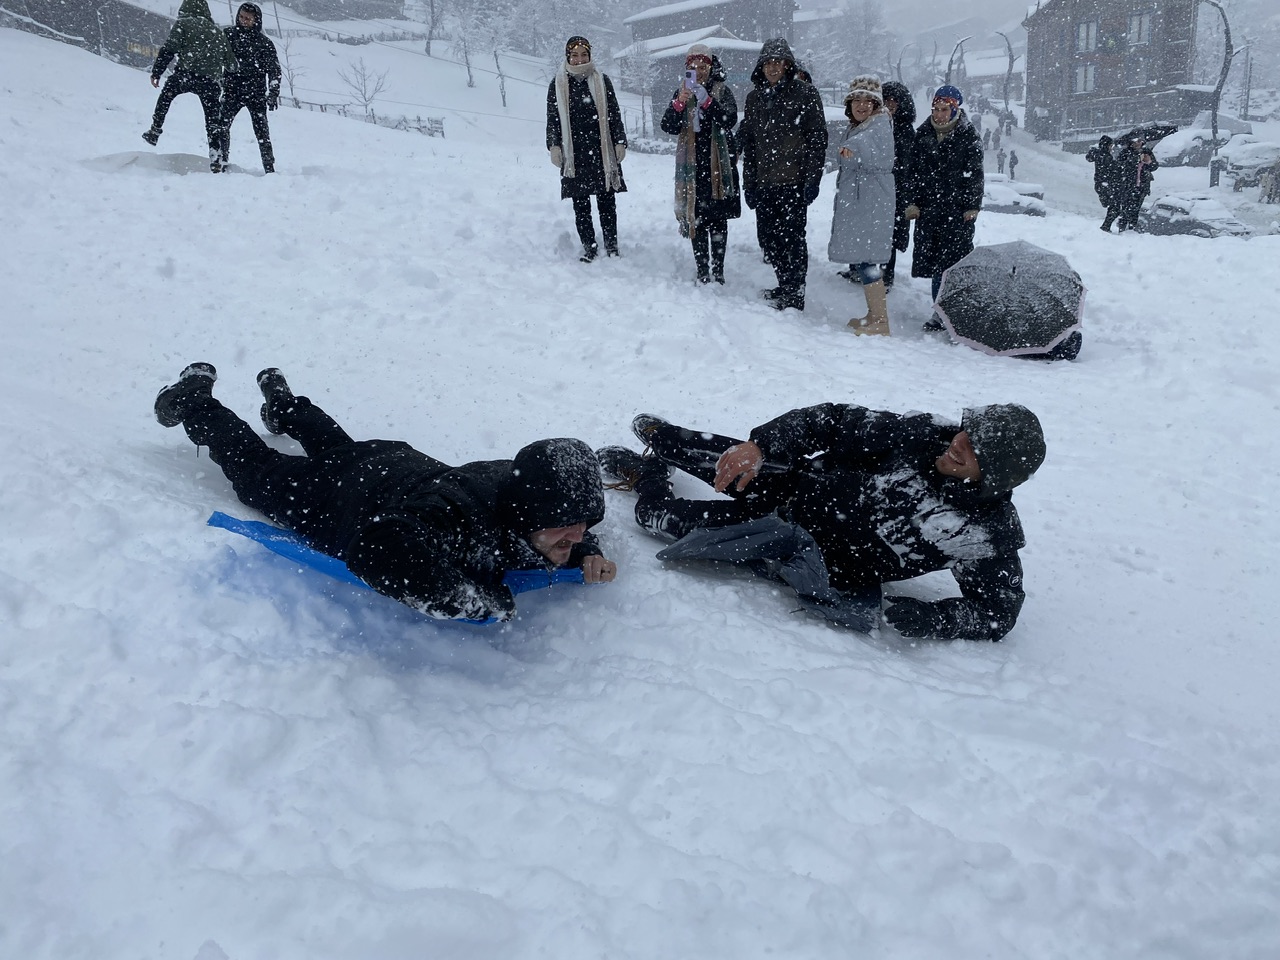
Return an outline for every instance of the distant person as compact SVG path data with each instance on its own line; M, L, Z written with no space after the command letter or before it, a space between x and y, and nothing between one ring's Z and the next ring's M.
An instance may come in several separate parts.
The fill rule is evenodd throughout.
M992 130L987 130L983 132L983 147L984 151L990 149L992 134Z
M882 267L892 253L895 215L894 140L892 121L883 106L882 84L875 76L865 75L854 78L845 99L845 111L849 124L837 152L838 174L828 255L832 261L850 263L860 282L867 306L867 315L848 320L848 326L857 334L889 336L890 332Z
M961 107L963 96L959 89L950 84L938 88L933 99L930 116L918 127L913 145L906 217L917 221L914 238L912 276L931 278L931 299L936 302L944 271L972 251L976 220L982 207L984 190L983 153L980 140ZM926 324L927 329L941 329L935 317Z
M1141 138L1133 138L1119 154L1116 164L1117 179L1119 184L1119 231L1124 232L1129 229L1138 229L1141 206L1150 192L1154 172L1160 167L1152 151Z
M214 22L206 0L182 0L177 19L154 61L150 75L152 87L158 87L162 75L175 58L177 62L174 72L166 81L157 101L151 126L142 136L150 145L157 145L169 109L174 99L183 93L195 93L199 98L204 116L211 171L221 172L221 85L224 74L235 70L236 62L227 38Z
M1110 232L1112 224L1119 215L1120 209L1117 177L1118 171L1113 149L1113 141L1110 136L1102 135L1097 144L1086 151L1085 160L1094 165L1094 188L1099 201L1107 211L1101 227L1103 231Z
M603 519L605 509L598 464L592 451L579 439L548 439L526 445L513 460L479 461L454 468L419 452L403 441L354 441L336 422L305 397L295 396L279 369L264 369L256 378L264 397L261 420L269 433L289 435L303 446L305 457L278 453L242 420L211 395L217 372L210 363L191 363L175 383L160 390L154 408L157 419L166 428L181 424L192 442L208 448L210 460L219 465L242 502L303 537L314 548L340 560L372 589L439 619L510 620L515 614L514 596L502 580L507 571L579 566L587 583L612 581L617 567L604 558L590 529Z
M765 299L778 309L804 309L808 259L806 233L808 208L819 195L828 138L821 98L813 86L797 77L795 56L785 38L765 40L751 79L755 87L747 94L738 135L743 164L742 175L743 197L748 207L755 210L763 253L775 272L778 286L764 292Z
M996 151L997 167L999 173L1004 173L1007 156L1007 152L1002 148Z
M997 126L992 135L991 144L992 149L998 152L1001 150L1002 138L1000 126Z
M685 57L686 76L664 113L660 127L667 133L676 136L675 214L682 236L688 237L692 245L698 282L725 284L724 263L727 244L728 220L741 215L740 187L737 181L733 134L738 118L736 99L726 80L725 69L705 44L693 44Z
M915 136L916 109L910 90L903 84L896 81L889 81L883 84L882 91L885 109L892 120L894 147L895 220L894 224L893 243L888 262L884 265L883 277L886 290L891 289L894 283L897 252L904 252L908 249L910 238L910 221L906 220L905 211L909 203L908 190L912 149Z
M1016 167L1018 163L1018 157L1016 150L1010 149L1008 157L1009 178L1011 181L1016 179Z
M226 78L220 116L220 135L221 163L225 171L228 165L230 144L230 128L236 116L243 107L248 109L265 174L274 172L274 156L266 111L278 109L282 73L275 45L262 31L262 11L256 3L246 2L238 8L235 25L225 29L238 68Z
M591 208L591 197L595 196L606 256L619 256L616 194L626 191L621 165L626 153L628 141L611 79L597 70L592 58L590 41L575 35L565 43L565 57L548 89L546 139L551 163L559 169L561 177L561 197L572 201L576 227L582 246L581 262L591 262L599 256Z
M747 441L681 427L646 413L634 418L632 430L649 450L645 456L618 445L597 451L604 472L639 495L634 515L642 528L672 542L700 530L732 528L781 514L820 550L821 584L880 613L882 585L948 569L955 578L963 597L928 601L894 597L884 617L906 637L1001 640L1014 626L1024 601L1023 574L1018 553L1025 543L1011 491L1036 473L1047 452L1041 424L1032 411L1013 403L966 409L959 425L928 413L900 414L829 402L791 411L752 429ZM729 499L691 499L674 496L670 475L673 466L729 495ZM751 560L749 543L742 542L743 560Z

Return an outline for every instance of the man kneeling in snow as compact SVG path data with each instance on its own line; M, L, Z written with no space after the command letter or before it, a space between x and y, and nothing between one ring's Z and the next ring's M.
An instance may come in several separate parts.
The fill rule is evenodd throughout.
M308 398L294 396L280 370L264 369L256 379L265 399L260 412L267 431L292 437L301 444L307 456L290 456L273 450L244 422L211 395L217 372L210 363L194 363L183 370L177 382L161 390L154 405L157 418L166 428L182 424L192 442L209 448L210 458L221 467L241 501L305 538L315 548L337 558L374 589L438 619L509 620L515 613L514 598L502 579L507 571L548 567L581 567L586 583L613 581L617 567L602 556L590 528L603 519L605 509L598 464L589 447L578 439L543 439L520 449L514 460L478 461L454 468L421 453L402 441L372 440L357 442Z
M884 617L906 637L999 640L1014 626L1024 599L1018 550L1026 544L1010 492L1037 470L1046 455L1043 433L1036 415L1018 404L995 405L966 410L960 426L926 414L901 415L852 405L824 404L792 411L752 430L747 441L682 428L645 413L634 418L632 431L650 449L645 457L623 447L606 447L597 453L605 472L639 494L635 517L645 529L680 543L659 553L661 559L714 559L740 562L794 587L809 607L841 624L866 630L878 623L882 584L949 568L964 596L931 602L894 597ZM732 500L691 500L673 496L669 467L675 466L731 495Z

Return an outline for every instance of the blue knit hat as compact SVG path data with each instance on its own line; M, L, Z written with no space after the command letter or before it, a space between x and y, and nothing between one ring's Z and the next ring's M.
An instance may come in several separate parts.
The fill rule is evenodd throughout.
M938 88L933 97L934 104L939 100L950 101L950 113L949 117L952 121L956 118L959 106L963 103L963 95L957 87L947 84Z

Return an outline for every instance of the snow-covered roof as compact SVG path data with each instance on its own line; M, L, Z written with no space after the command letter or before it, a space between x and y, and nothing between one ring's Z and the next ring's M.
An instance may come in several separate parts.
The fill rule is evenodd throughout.
M638 41L612 54L614 60L645 54L653 60L677 57L683 58L692 44L702 42L718 53L727 50L758 52L762 46L760 41L740 40L721 25L714 25L678 34Z
M964 58L965 72L969 78L1004 76L1008 70L1008 56L1006 51L991 51L976 55L966 54ZM1026 57L1019 56L1013 67L1014 74L1022 74Z
M793 23L809 23L823 20L840 18L845 15L845 11L838 9L824 9L820 10L802 10L796 11L793 15Z
M668 15L732 3L735 0L684 0L674 3L648 9L622 20L624 25Z

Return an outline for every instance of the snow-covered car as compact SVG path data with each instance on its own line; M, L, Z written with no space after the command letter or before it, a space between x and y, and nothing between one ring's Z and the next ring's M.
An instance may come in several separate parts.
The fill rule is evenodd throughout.
M1009 188L1022 195L1040 200L1044 200L1044 185L1028 181L1011 180L1006 174L988 172L984 174L984 179L987 184L997 184Z
M1252 235L1250 228L1235 217L1217 198L1207 193L1191 191L1166 194L1154 199L1140 214L1139 226L1144 232L1156 235L1187 235L1208 238L1221 236L1248 237Z
M983 211L1040 216L1046 216L1045 205L1041 199L1021 194L1009 185L998 183L987 182L984 187Z
M1233 190L1239 191L1247 187L1259 185L1262 173L1280 162L1280 144L1265 142L1257 142L1242 146L1231 153L1226 165L1225 174L1233 180Z
M1211 129L1190 128L1180 130L1163 138L1153 146L1153 153L1162 166L1190 166L1205 167L1209 164L1213 150L1213 138ZM1232 135L1229 131L1219 130L1217 142L1220 149L1230 141Z

